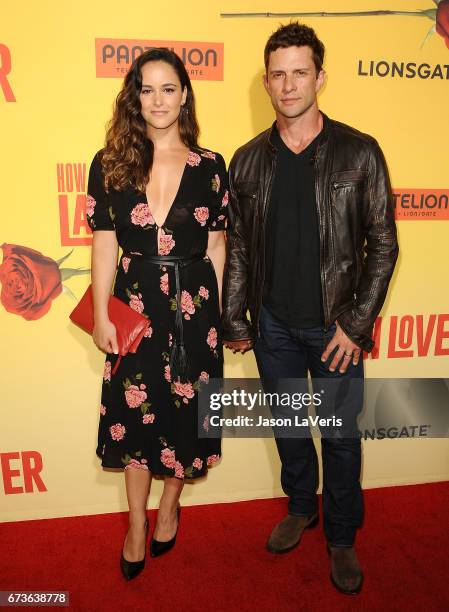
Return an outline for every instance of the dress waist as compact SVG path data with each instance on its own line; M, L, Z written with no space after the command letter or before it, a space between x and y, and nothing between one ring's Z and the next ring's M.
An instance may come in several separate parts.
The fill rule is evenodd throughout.
M123 252L123 256L135 258L142 261L154 264L163 265L184 267L190 264L203 259L206 255L206 253L200 254L194 256L188 257L181 256L161 255L154 256L148 255L138 255L131 253Z
M181 298L182 294L181 272L183 268L194 262L204 259L205 253L191 257L173 256L161 256L137 255L125 252L122 254L127 257L133 257L138 260L148 263L174 267L176 286L176 306L175 331L170 353L170 357L169 362L171 379L174 383L178 380L182 383L187 382L189 378L189 363L187 354L184 343L184 335Z

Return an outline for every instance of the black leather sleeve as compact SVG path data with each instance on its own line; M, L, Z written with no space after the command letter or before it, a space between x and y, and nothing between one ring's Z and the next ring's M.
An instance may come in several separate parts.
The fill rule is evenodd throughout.
M253 333L251 325L247 317L249 273L249 228L245 227L243 216L241 213L239 199L235 187L235 155L229 166L229 199L228 214L226 260L223 282L223 302L222 325L224 340L236 340L253 339Z
M365 196L363 216L365 225L366 244L362 271L356 291L355 303L351 309L342 313L337 319L343 330L351 339L355 343L366 351L371 351L374 345L372 338L372 331L375 320L381 309L386 297L390 280L394 270L399 251L394 214L393 197L386 162L379 145L373 139L368 162L368 189Z

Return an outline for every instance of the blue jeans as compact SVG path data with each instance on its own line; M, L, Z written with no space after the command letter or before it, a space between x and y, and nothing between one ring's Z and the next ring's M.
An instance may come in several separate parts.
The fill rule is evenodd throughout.
M356 416L363 408L363 358L356 367L351 362L344 374L328 370L334 352L325 363L321 361L321 354L335 332L335 323L326 331L322 328L288 328L262 307L260 319L260 336L255 343L254 350L260 375L265 392L272 392L275 379L292 379L306 379L309 371L315 391L326 390L327 399L333 404L332 411L341 409L355 424ZM343 437L338 435L326 435L322 432L321 445L323 469L323 512L324 530L328 543L333 546L348 547L353 545L357 528L361 526L363 519L363 499L360 483L361 461L361 442L358 436ZM313 440L310 436L301 438L275 437L282 466L281 473L282 488L289 497L288 509L290 514L301 516L317 513L317 492L319 480L317 454ZM329 417L329 401L324 409Z

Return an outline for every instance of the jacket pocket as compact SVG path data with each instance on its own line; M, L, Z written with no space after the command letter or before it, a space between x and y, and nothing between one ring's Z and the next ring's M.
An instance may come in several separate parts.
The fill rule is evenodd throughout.
M254 199L257 197L258 189L258 181L239 181L235 186L235 191L238 197L249 198Z
M332 173L330 177L330 185L333 190L337 190L347 188L361 188L366 179L368 175L368 172L364 170L355 169L349 170L339 171Z

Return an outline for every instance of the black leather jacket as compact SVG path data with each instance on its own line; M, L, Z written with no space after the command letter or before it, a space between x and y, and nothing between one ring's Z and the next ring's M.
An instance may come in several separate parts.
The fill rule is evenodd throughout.
M320 242L320 262L324 323L326 329L337 320L345 333L359 346L368 352L373 349L372 327L385 299L398 254L398 247L391 188L384 156L375 139L346 125L330 119L323 113L323 129L315 157L316 183L316 197ZM276 162L276 151L270 140L272 127L237 150L231 161L229 169L230 193L227 253L223 286L223 313L222 320L224 340L254 339L259 333L259 319L264 283L265 226ZM247 317L247 309L250 313L251 323ZM296 273L292 270L292 283Z

